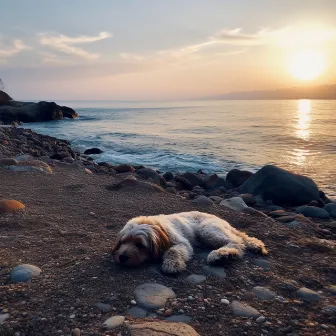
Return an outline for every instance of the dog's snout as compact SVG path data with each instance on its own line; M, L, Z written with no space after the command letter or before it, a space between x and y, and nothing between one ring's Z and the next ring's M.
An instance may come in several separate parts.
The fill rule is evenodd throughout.
M121 254L119 257L120 262L122 263L126 263L129 258L130 257L124 254Z

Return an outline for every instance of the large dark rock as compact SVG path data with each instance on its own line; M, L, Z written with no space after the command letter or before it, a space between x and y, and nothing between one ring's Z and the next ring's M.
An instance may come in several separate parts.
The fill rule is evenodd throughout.
M302 205L307 204L313 200L319 200L320 197L318 188L314 181L306 176L298 175L272 165L266 165L251 177L239 188L244 192L250 193L257 196L261 196L265 200L271 200L274 204L281 205Z
M203 187L204 185L204 178L200 174L188 172L184 172L186 173L181 174L181 176L190 182L193 186L193 187L198 186Z
M104 152L101 149L97 148L91 148L86 150L85 149L84 154L87 155L100 154Z
M141 168L137 170L136 169L136 174L140 175L142 177L147 180L150 179L156 184L160 185L165 188L166 186L166 181L158 172L153 169L149 168Z
M12 99L6 92L0 90L0 105L7 105Z
M226 186L226 182L224 178L220 177L216 174L212 174L205 177L204 182L205 180L204 186L205 184L205 188L212 190L217 189L221 187L225 187Z
M226 182L231 183L234 187L238 187L240 186L253 175L253 173L249 171L246 171L237 169L233 169L227 174L226 178Z
M193 189L193 185L185 178L181 176L175 176L175 181L180 183L183 188L190 191Z
M48 102L42 101L37 103L31 102L21 102L10 100L4 105L0 105L0 121L6 124L10 124L14 121L19 122L40 122L54 120L59 120L65 118L77 118L78 114L72 109L64 106L60 106L53 102Z

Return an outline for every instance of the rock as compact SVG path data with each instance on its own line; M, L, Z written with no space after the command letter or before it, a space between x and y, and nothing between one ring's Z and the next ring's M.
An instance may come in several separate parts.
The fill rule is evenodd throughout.
M175 175L171 172L167 172L163 174L163 178L167 181L173 181L175 177Z
M112 306L108 304L102 303L97 303L94 305L100 312L105 313L107 313L111 311L112 311Z
M189 182L193 187L197 186L204 187L204 179L202 175L196 173L186 172L182 174L181 173L181 178L182 177L189 181Z
M14 200L0 200L0 214L3 213L9 213L20 209L24 209L25 207L21 202Z
M257 202L253 195L251 194L240 194L239 197L242 198L246 205L251 206L251 205L255 205Z
M230 303L230 301L226 299L221 299L221 303L225 305L229 305Z
M276 295L276 293L265 287L257 286L253 288L252 291L259 299L264 300L269 300L273 299Z
M254 215L261 217L267 217L265 214L260 211L256 210L253 208L247 206L241 197L231 197L233 198L225 199L221 202L220 201L220 206L224 206L238 212Z
M336 218L336 203L330 203L326 205L325 205L323 209L327 211L331 217L332 217Z
M12 158L2 158L4 159L0 159L0 166L6 166L17 165L18 163L18 161Z
M270 269L270 265L269 261L264 259L258 258L259 259L255 259L254 258L253 263L256 265L263 268L265 271L269 271Z
M39 276L41 272L41 269L36 266L28 264L24 264L17 266L11 271L10 278L10 282L15 283L23 282L27 282L34 278Z
M9 166L8 169L9 171L16 172L39 172L46 173L44 172L46 171L39 167L27 166Z
M9 124L14 121L17 122L40 122L52 120L59 120L65 117L70 118L77 118L78 114L73 110L69 108L60 106L53 102L46 102L42 101L37 103L31 102L20 102L11 100L5 105L0 105L0 120L5 123Z
M296 209L296 213L301 214L302 214L306 217L317 218L324 219L328 219L330 218L330 214L324 209L319 208L311 206L302 206Z
M185 189L191 191L193 188L193 186L188 180L181 176L176 176L175 179L175 181L180 183L183 187Z
M251 173L253 172L236 169L232 169L226 176L226 182L231 183L234 187L238 187L240 186L252 176L255 174Z
M222 197L216 196L210 196L209 199L211 200L215 203L219 203L224 199Z
M161 322L146 322L141 324L133 325L128 325L128 331L130 336L200 336L193 328L188 325L184 323L165 322L159 321Z
M133 307L132 307L127 310L127 314L132 317L137 318L143 318L147 316L147 311L139 307L135 306Z
M125 320L125 317L123 316L112 316L103 323L102 328L104 329L111 330L116 328L122 326Z
M135 170L131 165L127 164L123 164L119 165L114 168L117 173L123 173L130 172L134 172Z
M283 205L287 205L291 206L307 204L313 200L319 200L320 198L318 187L310 178L300 175L295 174L272 165L266 165L255 174L248 179L241 187L240 189L245 192L250 193L256 196L260 196L265 200L271 200L274 204L282 206Z
M0 312L0 325L4 323L6 319L10 318L9 317L9 314L8 313L2 314Z
M336 296L336 285L331 285L326 287L327 292L333 296Z
M171 315L173 316L166 317L165 320L172 322L181 322L188 323L192 321L192 317L185 315Z
M166 182L164 178L157 173L154 169L148 168L141 168L137 170L136 169L136 174L137 174L144 178L148 180L152 178L152 182L165 188L166 186Z
M176 194L177 192L175 188L173 187L168 187L164 190L167 190L165 191L173 194Z
M284 223L289 223L295 221L296 217L294 216L280 216L282 217L278 217L277 220L278 221Z
M266 317L265 316L261 316L257 318L256 321L258 323L262 323L266 321Z
M141 308L152 310L156 310L164 307L168 299L175 298L175 293L169 288L165 286L155 283L144 283L144 284L137 286L135 290L135 295L136 301Z
M16 159L14 160L19 161L31 161L36 159L33 156L29 155L21 155L14 158Z
M226 278L226 273L224 268L222 267L218 267L206 265L204 266L203 267L203 271L207 274L212 275L218 278L222 279Z
M214 204L212 200L205 196L201 195L202 196L199 196L192 201L192 202L196 204L205 206L209 206Z
M92 174L93 173L90 169L86 168L84 168L84 171L88 174Z
M12 99L6 92L0 90L0 105L7 105Z
M76 328L72 330L71 335L72 336L81 336L81 332L79 328Z
M194 274L189 275L186 279L189 282L193 284L199 284L205 281L206 280L206 276L202 275Z
M332 305L328 305L330 306L326 306L322 308L321 312L326 315L331 316L336 316L336 306Z
M300 286L295 280L287 280L282 282L277 285L278 288L292 292L297 291Z
M211 174L213 175L209 175L204 178L204 187L207 189L212 190L216 190L220 188L221 187L225 189L223 190L222 188L222 192L225 192L225 190L226 182L224 178L220 177L216 174Z
M62 159L64 160L62 160L63 162L71 164L74 163L75 160L71 157L69 156L66 157Z
M235 316L248 317L258 317L261 315L258 310L250 306L238 301L233 301L231 305L231 308Z
M311 201L308 205L310 206L319 207L320 205L318 201L315 200Z
M304 287L301 287L297 292L300 297L303 301L310 302L317 302L321 300L321 298L320 294L314 291Z
M274 210L269 213L269 216L276 218L278 217L287 216L293 216L294 214L294 213L283 211L285 210Z
M27 167L35 167L40 168L44 171L50 173L52 173L52 170L50 166L46 163L42 161L38 160L31 160L29 161L22 161L18 162L18 166Z
M336 229L336 221L331 221L333 222L327 222L323 223L324 227L326 227L332 229Z
M85 156L86 155L91 155L104 153L103 152L101 149L97 148L91 148L84 151Z
M69 157L69 153L66 151L59 151L50 156L50 159L54 160L58 160L60 161L67 157Z

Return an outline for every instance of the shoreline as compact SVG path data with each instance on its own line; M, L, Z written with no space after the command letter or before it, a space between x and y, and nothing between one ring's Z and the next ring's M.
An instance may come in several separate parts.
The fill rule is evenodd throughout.
M335 290L333 281L335 272L335 219L313 218L295 211L297 206L281 207L251 194L243 194L239 187L232 188L227 180L214 175L186 173L161 175L149 168L95 164L86 155L80 160L67 141L38 134L27 129L0 127L0 172L2 176L1 198L17 200L24 205L24 209L0 214L0 332L0 336L75 335L74 330L79 328L82 336L116 335L129 336L129 327L143 323L183 321L191 326L200 336L248 334L254 336L266 333L273 335L326 335L333 333L335 320L333 306ZM167 213L196 210L211 213L227 220L235 227L264 241L270 252L268 258L250 254L230 266L206 268L205 261L207 250L197 250L186 271L174 277L164 275L157 265L148 265L135 269L122 269L111 262L110 250L118 232L131 217ZM176 299L169 299L161 310L148 311L134 304L134 291L137 286L153 282L172 288L176 295ZM22 264L30 264L39 268L42 273L26 283L13 283L10 278L14 268ZM102 329L103 322L112 316L124 317L129 321L107 332ZM250 317L236 315L232 309L237 302L255 309L258 313ZM257 174L245 173L229 177L230 181L245 182ZM198 284L188 282L189 275L199 275L204 281ZM259 290L271 296L261 300L256 294ZM314 208L323 210L323 206L316 201ZM35 155L32 159L21 154Z

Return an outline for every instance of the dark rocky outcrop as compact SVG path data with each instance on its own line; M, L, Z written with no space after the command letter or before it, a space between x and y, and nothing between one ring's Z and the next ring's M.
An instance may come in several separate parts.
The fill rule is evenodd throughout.
M7 105L12 99L6 92L0 90L0 105Z
M87 155L100 154L104 152L101 149L97 148L91 148L86 150L85 149L84 154Z
M226 178L226 182L230 183L231 184L235 187L239 187L240 186L248 179L252 176L253 176L253 173L249 171L246 171L237 169L233 169L227 174Z
M320 198L318 187L313 180L305 176L299 175L277 167L272 165L266 165L246 181L240 188L243 192L250 193L256 196L261 196L265 201L269 200L278 205L288 205L292 206L299 205L304 205L309 203L313 200L319 200Z
M203 187L204 185L204 179L202 175L196 173L186 172L180 175L191 183L193 187L198 186Z
M0 104L0 121L4 124L10 124L14 122L40 122L54 120L59 120L65 118L77 118L78 114L72 109L68 107L58 105L54 102L48 102L42 101L37 103L31 102L23 102L15 101L10 99L4 100L6 97L2 91L0 93L0 101L5 103Z

